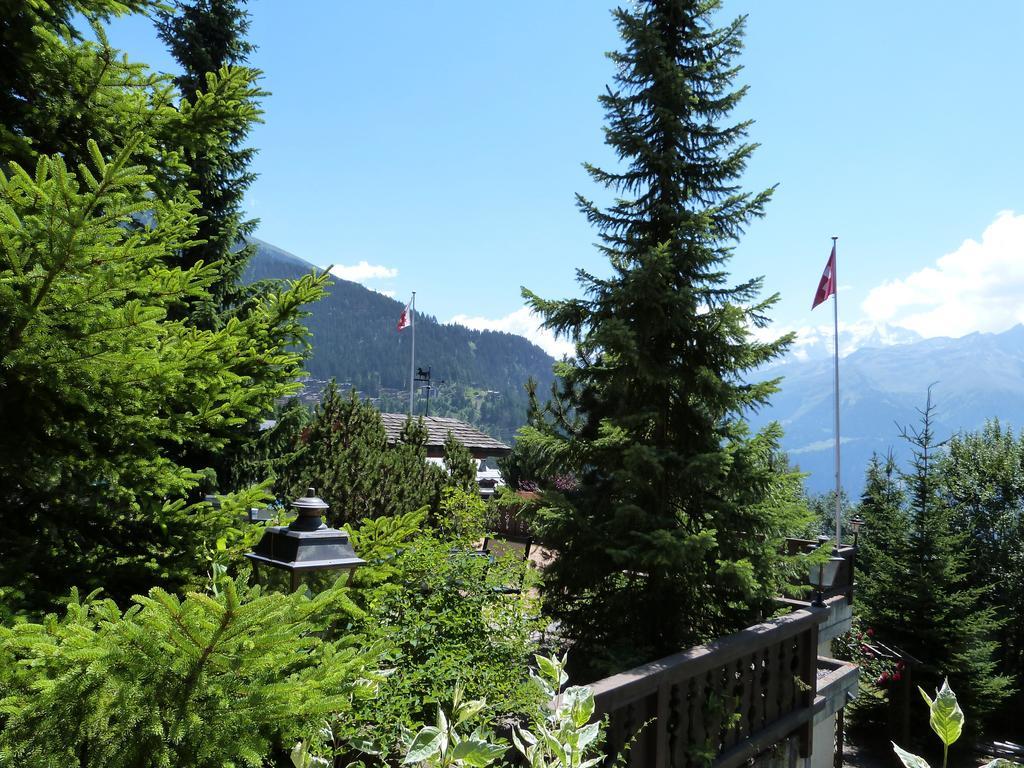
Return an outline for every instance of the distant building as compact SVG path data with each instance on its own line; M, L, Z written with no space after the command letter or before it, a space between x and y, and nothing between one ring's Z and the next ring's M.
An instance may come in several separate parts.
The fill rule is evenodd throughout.
M440 463L443 457L445 441L450 433L466 448L478 462L477 481L481 496L486 499L494 495L497 488L504 485L499 470L485 466L484 459L505 456L511 452L511 447L483 433L467 423L457 419L438 417L422 417L428 432L426 448L428 461ZM399 440L408 418L407 414L382 413L381 417L386 431L389 445L395 445Z
M422 417L428 432L427 447L427 457L442 458L444 451L444 444L450 432L476 459L505 456L511 452L511 447L489 436L467 423L458 419L438 417ZM408 419L408 414L380 413L386 431L389 445L397 443Z

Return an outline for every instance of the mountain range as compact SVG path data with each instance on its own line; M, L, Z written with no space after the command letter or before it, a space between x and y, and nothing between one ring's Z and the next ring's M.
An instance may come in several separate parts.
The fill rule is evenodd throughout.
M855 497L863 487L865 469L872 453L886 454L891 448L898 460L905 460L910 454L899 430L904 427L917 426L931 386L935 434L940 441L958 432L978 429L991 417L1017 429L1024 424L1024 324L999 334L975 333L959 338L932 338L891 345L862 347L840 359L841 470L844 489ZM790 357L766 371L765 375L782 376L781 391L774 396L770 407L750 416L752 426L759 427L771 420L779 421L785 432L783 446L792 462L810 475L805 482L811 492L829 491L834 485L833 452L833 360L827 355L803 360Z
M940 440L962 430L975 430L993 416L1014 427L1024 426L1024 324L998 334L975 333L961 338L922 338L899 327L848 327L840 332L841 447L843 488L852 496L859 495L871 454L892 452L902 461L909 455L899 429L917 424L930 387L935 408L933 427ZM532 376L544 394L553 380L553 358L525 338L508 333L474 330L416 313L416 364L432 370L433 384L430 413L464 419L496 437L509 441L525 419L527 400L523 384ZM410 333L396 328L404 304L358 284L331 276L328 296L309 308L313 353L307 363L313 395L331 377L371 398L382 410L405 411L408 407ZM755 428L777 419L784 429L783 447L793 463L809 475L805 482L811 493L833 488L833 373L831 332L805 328L790 355L760 372L760 376L782 377L781 388L768 407L747 416ZM254 240L257 250L245 275L248 280L271 278L295 279L317 267L264 241ZM427 404L422 389L417 394L417 413L424 413Z

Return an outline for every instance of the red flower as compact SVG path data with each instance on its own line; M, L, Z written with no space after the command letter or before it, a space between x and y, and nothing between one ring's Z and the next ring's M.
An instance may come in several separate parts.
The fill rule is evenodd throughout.
M874 636L874 632L873 628L868 628L866 632L869 638Z
M896 666L898 671L899 670L904 670L906 666L904 662L903 661L899 661Z
M892 681L896 682L900 681L902 677L900 672L898 671L897 671L892 674L891 680L892 678Z
M883 671L877 679L875 683L879 685L883 685L890 680L890 675L888 671Z

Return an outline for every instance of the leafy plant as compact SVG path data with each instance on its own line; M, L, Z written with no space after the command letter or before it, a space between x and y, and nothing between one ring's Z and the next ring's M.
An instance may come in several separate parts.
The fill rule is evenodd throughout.
M964 714L959 705L956 696L946 680L933 699L920 687L921 694L929 708L929 723L931 728L939 738L943 747L943 757L942 768L947 768L949 747L959 739L963 731L965 720ZM894 750L906 768L930 768L929 764L924 758L902 749L893 742ZM999 758L986 763L982 768L1020 768L1021 764Z
M382 682L376 700L358 705L358 715L345 738L375 741L376 749L385 755L402 753L402 731L415 730L434 721L437 705L449 702L456 687L460 685L469 699L487 698L490 705L487 717L521 716L532 711L542 696L527 675L528 664L541 623L539 601L526 589L522 595L501 594L500 588L532 574L523 563L510 558L493 561L457 543L422 532L404 541L398 539L407 528L397 521L385 524L377 520L356 529L355 542L377 542L371 565L356 572L352 597L364 614L338 630L359 634L366 642L384 645L384 664L399 671Z
M513 725L513 743L531 768L588 768L603 761L605 756L599 752L602 741L601 723L589 723L596 709L592 689L584 686L572 686L562 690L568 679L565 669L567 657L545 657L538 655L536 659L539 673L530 673L549 701L555 702L549 714L536 716L530 729Z
M403 763L420 765L426 768L449 768L453 766L471 766L482 768L489 765L504 754L506 746L491 741L491 737L480 724L468 736L461 731L475 720L487 707L485 699L464 701L464 691L461 685L456 685L452 701L451 717L439 706L437 710L437 721L435 726L424 726L409 743Z

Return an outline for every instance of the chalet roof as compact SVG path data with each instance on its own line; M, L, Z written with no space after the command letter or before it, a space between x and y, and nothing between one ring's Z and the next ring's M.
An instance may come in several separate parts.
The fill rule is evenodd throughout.
M509 446L487 435L465 422L457 419L440 417L422 417L428 432L427 447L435 452L442 449L449 432L477 458L506 455L512 450ZM388 443L393 444L397 442L408 418L407 414L380 413L387 435Z

